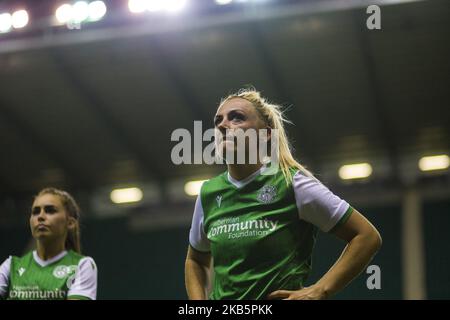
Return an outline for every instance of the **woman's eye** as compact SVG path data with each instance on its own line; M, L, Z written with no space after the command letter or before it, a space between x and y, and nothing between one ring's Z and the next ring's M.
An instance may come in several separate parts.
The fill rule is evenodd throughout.
M237 113L233 113L235 114L230 115L230 120L238 121L242 121L246 119L245 118L242 114Z
M49 214L52 214L57 212L56 208L52 206L47 206L49 207L45 207L45 212Z
M36 215L40 213L40 207L36 207L32 209L32 215Z

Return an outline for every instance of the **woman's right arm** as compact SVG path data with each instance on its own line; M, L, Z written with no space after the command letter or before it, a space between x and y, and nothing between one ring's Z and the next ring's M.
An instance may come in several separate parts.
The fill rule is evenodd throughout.
M2 263L0 267L0 299L5 299L8 293L10 271L11 257L10 257Z
M188 248L187 256L185 264L185 282L188 298L192 300L204 300L208 299L208 289L209 285L210 273L211 253L204 253L197 251L190 246Z
M185 281L186 289L189 299L198 300L208 299L208 291L210 280L210 270L211 263L210 242L204 230L204 213L200 194L196 201L191 227L189 234L189 244L185 265Z

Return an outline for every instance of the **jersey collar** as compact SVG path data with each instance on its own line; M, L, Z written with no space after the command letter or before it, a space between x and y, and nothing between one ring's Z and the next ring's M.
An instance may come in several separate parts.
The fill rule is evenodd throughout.
M243 187L251 182L264 171L268 168L266 167L268 166L264 165L262 167L255 172L253 173L249 176L241 180L237 180L232 177L231 176L229 172L227 172L227 177L228 181L236 187L238 188L242 188Z
M65 250L63 251L54 257L50 259L46 260L43 260L38 256L37 251L33 251L33 257L36 263L40 265L41 267L45 267L63 258L67 253L67 251Z

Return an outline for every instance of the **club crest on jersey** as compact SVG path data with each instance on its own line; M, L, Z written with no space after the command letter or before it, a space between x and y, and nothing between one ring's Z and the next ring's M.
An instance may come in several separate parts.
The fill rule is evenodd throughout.
M222 200L222 195L220 195L216 196L217 207L218 206L220 208Z
M62 279L75 272L77 267L76 265L68 266L60 265L55 268L53 272L53 276L59 279Z
M274 199L276 195L276 190L275 186L270 185L266 185L260 189L257 196L257 200L262 203L267 204L273 202Z

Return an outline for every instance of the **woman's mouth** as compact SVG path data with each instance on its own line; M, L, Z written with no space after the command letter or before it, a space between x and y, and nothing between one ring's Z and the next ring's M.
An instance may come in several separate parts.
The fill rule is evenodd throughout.
M47 225L43 224L38 224L36 227L36 229L40 231L49 229L49 227Z

